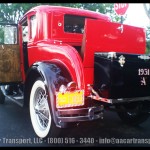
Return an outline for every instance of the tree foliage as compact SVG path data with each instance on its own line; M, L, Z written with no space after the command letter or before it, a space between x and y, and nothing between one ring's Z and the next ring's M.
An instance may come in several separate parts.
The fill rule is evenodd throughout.
M143 4L145 12L149 19L150 19L150 3L145 3Z
M119 18L117 18L117 14L116 16L113 9L113 3L0 3L0 21L6 22L10 22L17 23L18 21L23 15L25 13L30 9L35 6L42 5L51 5L71 7L85 9L95 11L106 14L110 15L114 21L115 18L119 20Z
M146 35L146 52L149 53L150 53L150 25L148 28L147 26ZM146 3L148 4L144 3L143 5L145 12L149 19L150 19L150 3Z
M150 53L150 25L148 28L147 26L146 33L146 52L149 53Z

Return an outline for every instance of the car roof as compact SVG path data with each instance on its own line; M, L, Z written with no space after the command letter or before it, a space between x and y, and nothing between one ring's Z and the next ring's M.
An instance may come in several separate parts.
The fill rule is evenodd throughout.
M25 15L26 15L31 12L35 11L48 12L58 12L66 14L78 15L88 17L95 18L107 21L111 21L110 17L106 15L101 13L88 10L81 9L77 8L66 7L60 6L44 5L42 5L34 7L28 11Z

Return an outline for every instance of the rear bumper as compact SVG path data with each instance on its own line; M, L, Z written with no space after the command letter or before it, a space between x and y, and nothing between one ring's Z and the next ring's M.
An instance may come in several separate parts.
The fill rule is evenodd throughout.
M125 103L133 102L144 101L150 101L150 96L142 97L127 98L110 99L104 98L97 96L91 96L92 99L95 100L102 102L109 103L110 104Z
M104 110L103 106L99 106L97 107L90 107L86 108L72 109L61 109L57 111L57 116L58 122L76 122L85 121L94 120L100 118L104 117L103 116L103 110Z
M91 98L91 99L103 102L112 104L121 103L133 102L140 101L150 101L150 96L138 97L124 98L118 98L114 99L116 98L112 99L100 97L98 93L90 86L88 87L90 87L93 94L93 95L88 96Z

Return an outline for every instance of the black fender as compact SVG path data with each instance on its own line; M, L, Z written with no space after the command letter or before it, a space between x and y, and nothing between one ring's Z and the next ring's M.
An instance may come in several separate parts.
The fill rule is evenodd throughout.
M62 75L62 71L60 67L58 67L58 65L50 63L51 62L37 62L32 65L28 71L26 76L25 87L25 92L24 90L25 95L24 95L26 102L24 103L26 106L29 105L29 99L32 86L35 81L38 77L42 77L43 80L50 100L51 111L53 116L54 123L55 121L56 126L59 126L57 119L56 106L55 97L55 92L58 91L59 87L62 83L64 84L66 83L67 85L68 80L63 76ZM50 94L51 92L54 93L54 94Z

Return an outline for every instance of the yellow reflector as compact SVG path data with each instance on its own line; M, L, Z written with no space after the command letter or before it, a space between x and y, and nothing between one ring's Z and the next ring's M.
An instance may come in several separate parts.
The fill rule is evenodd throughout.
M69 107L80 106L84 105L84 91L82 90L78 90L76 91L72 91L74 92L68 91L64 93L60 92L56 92L56 107L59 108Z

